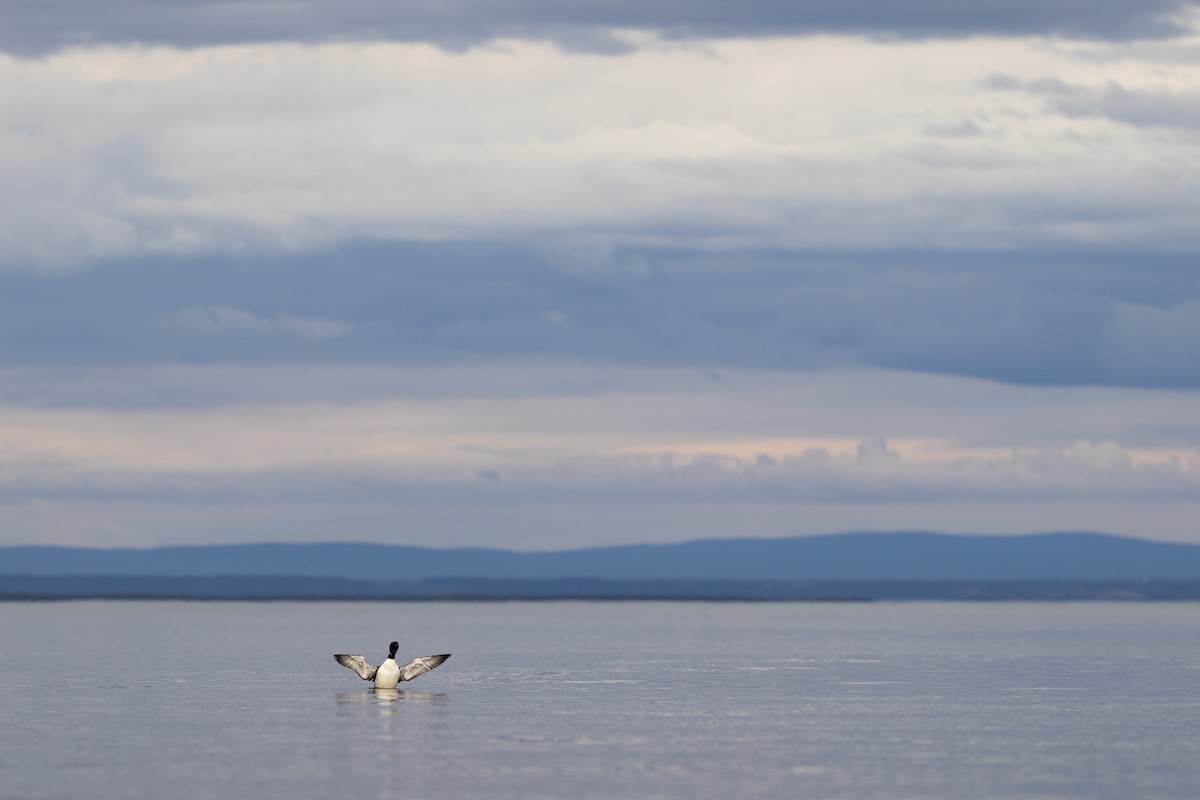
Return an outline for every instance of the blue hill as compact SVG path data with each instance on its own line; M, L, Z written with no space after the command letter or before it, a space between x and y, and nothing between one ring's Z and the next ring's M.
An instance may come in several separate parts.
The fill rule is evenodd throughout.
M0 575L273 576L314 576L372 580L409 580L463 576L512 579L580 577L626 580L1025 580L1098 581L1102 580L1200 579L1200 547L1091 533L1053 533L1025 536L962 536L917 532L900 533L852 533L793 538L700 540L675 544L622 546L560 551L524 552L479 548L440 549L357 543L297 543L170 547L147 549L97 549L29 546L0 548Z

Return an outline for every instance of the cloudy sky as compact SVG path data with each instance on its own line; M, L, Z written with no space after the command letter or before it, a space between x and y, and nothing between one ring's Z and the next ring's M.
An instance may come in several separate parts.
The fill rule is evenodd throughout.
M1200 4L1178 0L791 0L544 3L531 0L8 0L0 11L0 544L135 545L333 539L534 549L632 542L900 529L1003 533L1088 529L1200 544Z

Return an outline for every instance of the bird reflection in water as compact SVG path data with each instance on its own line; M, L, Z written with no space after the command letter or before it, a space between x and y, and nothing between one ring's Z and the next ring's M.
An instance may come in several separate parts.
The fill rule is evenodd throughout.
M387 715L399 712L403 703L440 704L448 699L445 693L435 693L396 689L371 688L362 691L338 693L337 700L339 711L354 716L363 716L375 713Z

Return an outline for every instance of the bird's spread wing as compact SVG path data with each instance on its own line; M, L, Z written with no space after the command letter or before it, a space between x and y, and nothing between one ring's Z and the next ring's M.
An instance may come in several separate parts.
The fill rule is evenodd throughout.
M364 680L372 680L375 676L378 668L370 663L362 655L336 654L334 657L338 663L354 671Z
M450 654L441 654L417 658L411 661L407 664L401 667L400 681L408 681L431 670L445 662L450 656Z

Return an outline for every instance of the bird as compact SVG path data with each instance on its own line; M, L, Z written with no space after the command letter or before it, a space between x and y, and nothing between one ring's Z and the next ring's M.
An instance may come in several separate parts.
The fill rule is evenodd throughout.
M391 689L396 687L399 682L411 680L437 667L447 660L451 654L441 654L416 658L401 667L395 660L395 655L400 645L394 640L390 643L388 658L377 667L360 655L350 654L335 654L334 658L340 664L354 671L364 680L373 681L376 688Z

